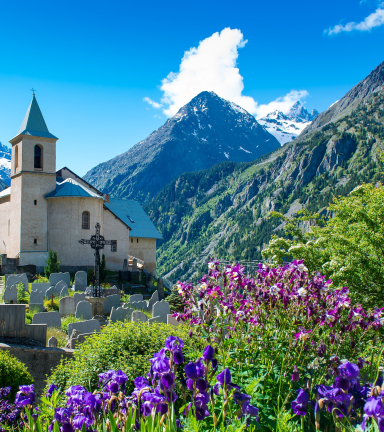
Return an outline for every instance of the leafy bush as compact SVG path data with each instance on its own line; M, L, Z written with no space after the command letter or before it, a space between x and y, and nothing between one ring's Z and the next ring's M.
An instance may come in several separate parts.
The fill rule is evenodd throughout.
M18 385L29 384L34 382L33 378L28 371L26 366L16 358L7 351L0 350L0 388L9 386L12 388L10 401L14 397L18 389Z
M60 262L57 257L57 252L55 251L50 250L49 253L48 258L46 262L48 266L44 268L45 275L48 280L51 274L51 273L55 273L59 272L59 268Z
M201 339L195 336L189 337L188 335L190 328L186 326L173 327L159 323L151 324L138 322L134 323L127 322L123 324L119 322L108 326L101 332L87 338L85 342L76 349L73 359L61 362L56 368L48 379L48 384L56 384L61 390L73 385L81 385L94 392L98 385L98 374L110 369L121 370L128 376L127 391L132 391L134 387L133 379L140 375L145 376L149 369L149 359L153 357L153 353L160 350L163 346L165 338L172 335L180 337L185 341L184 356L188 361L195 360L203 346Z
M58 297L54 297L52 303L52 299L48 299L44 301L44 308L48 311L59 311L59 299Z
M30 296L29 292L25 291L24 289L24 285L23 283L19 283L16 285L17 289L17 300L19 304L29 304L29 300Z

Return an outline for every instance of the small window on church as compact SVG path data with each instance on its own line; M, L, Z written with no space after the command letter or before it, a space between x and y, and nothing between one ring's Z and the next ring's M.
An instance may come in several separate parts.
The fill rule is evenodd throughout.
M16 144L15 149L15 158L14 169L15 173L17 172L18 168L18 147Z
M90 229L90 213L88 211L84 211L82 214L82 229Z
M131 243L133 243L133 238L131 238Z
M34 200L34 204L36 207L37 204L37 200Z
M34 244L37 244L37 239L34 239Z
M117 241L115 240L113 240L111 246L111 252L117 252Z
M43 151L41 146L39 145L35 145L34 150L34 168L37 169L42 169L43 167Z
M139 239L137 237L137 243L139 243Z

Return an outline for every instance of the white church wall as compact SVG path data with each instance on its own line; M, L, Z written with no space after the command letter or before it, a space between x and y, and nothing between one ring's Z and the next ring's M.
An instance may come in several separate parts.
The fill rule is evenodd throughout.
M129 255L133 256L140 259L144 261L146 270L154 274L156 273L156 239L144 238L130 237L129 250Z
M20 251L21 233L21 186L22 178L20 175L16 177L11 177L11 191L10 214L10 228L9 247L7 248L7 252L8 258L15 258Z
M18 144L19 148L19 158L21 154L21 164L20 169L23 171L37 172L56 173L56 140L47 138L35 137L31 137L23 136L22 141ZM36 144L40 145L43 149L42 158L43 169L37 171L34 167L34 148Z
M117 252L112 252L110 246L105 246L102 252L105 254L106 259L107 269L112 270L123 270L124 259L127 259L129 254L129 228L117 218L108 210L104 209L103 212L103 221L102 226L103 234L107 240L117 240Z
M21 252L19 258L19 265L21 266L28 265L32 264L37 266L44 267L47 265L46 262L48 258L48 252L46 251L38 251L34 252Z
M89 245L83 245L79 243L79 239L89 239L94 233L97 221L102 225L102 211L103 200L92 198L64 197L66 198L54 198L47 200L49 203L49 249L57 251L58 258L64 266L94 266L94 252ZM90 229L82 229L82 212L87 210L90 214Z
M8 196L0 199L0 254L6 254L8 253L10 238L9 233L10 235L10 196Z

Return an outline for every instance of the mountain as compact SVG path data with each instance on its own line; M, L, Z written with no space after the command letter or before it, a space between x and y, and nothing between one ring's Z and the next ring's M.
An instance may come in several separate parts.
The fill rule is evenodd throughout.
M265 130L274 135L277 140L283 145L293 140L308 126L316 119L319 114L316 109L309 113L307 109L298 101L291 108L288 112L284 113L277 110L273 111L263 118L258 119L258 122L263 126Z
M84 179L99 189L116 197L132 198L145 203L176 177L185 172L192 172L209 168L217 163L228 160L236 162L250 161L279 147L279 142L259 125L254 117L237 105L219 97L215 93L206 91L201 93L180 109L175 116L167 120L165 124L126 152L92 169L85 175Z
M374 93L383 91L384 87L384 62L383 62L378 66L364 79L355 86L340 100L330 106L327 110L322 113L302 132L301 137L304 138L312 131L316 130L329 123L335 121L352 112L357 106L357 105L366 100L370 100Z
M365 89L367 95L345 116L325 125L269 154L248 163L224 162L204 171L183 174L168 185L144 207L146 211L163 236L164 242L158 249L158 273L172 281L196 279L206 272L206 263L209 257L230 262L241 260L260 260L263 247L274 233L281 235L283 226L279 220L267 218L271 210L280 211L288 217L304 207L328 216L326 208L334 196L344 196L364 181L375 183L383 180L383 165L380 158L384 144L384 90L375 90Z
M11 150L8 146L4 145L0 142L0 180L4 181L9 187L10 183L11 163Z

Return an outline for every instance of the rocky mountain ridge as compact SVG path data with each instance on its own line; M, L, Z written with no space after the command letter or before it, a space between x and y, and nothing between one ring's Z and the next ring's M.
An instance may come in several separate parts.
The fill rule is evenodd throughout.
M0 142L0 179L4 183L9 186L10 184L11 162L11 150L8 146L4 145ZM1 189L1 184L0 187Z
M175 116L167 120L165 124L154 132L147 138L134 146L126 152L94 168L87 173L84 179L99 189L116 197L136 199L143 203L149 200L176 177L186 172L194 172L205 169L226 160L237 162L250 161L279 147L279 142L268 132L263 129L252 115L237 105L219 97L215 93L206 91L201 93L180 109Z

